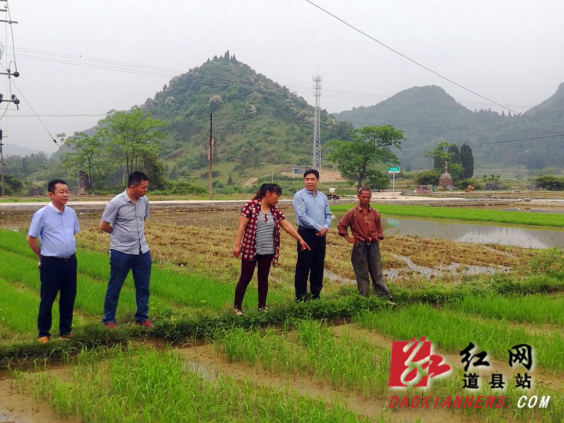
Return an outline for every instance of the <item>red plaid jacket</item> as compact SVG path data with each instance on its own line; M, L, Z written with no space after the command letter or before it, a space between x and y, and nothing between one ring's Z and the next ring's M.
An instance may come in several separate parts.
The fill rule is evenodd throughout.
M258 216L261 209L261 199L257 200L250 200L242 209L240 215L249 219L243 238L241 245L241 256L243 260L252 261L256 261L256 235ZM271 208L271 213L274 218L275 226L274 239L275 253L272 261L275 266L278 262L280 242L280 222L286 218L277 207L273 206Z

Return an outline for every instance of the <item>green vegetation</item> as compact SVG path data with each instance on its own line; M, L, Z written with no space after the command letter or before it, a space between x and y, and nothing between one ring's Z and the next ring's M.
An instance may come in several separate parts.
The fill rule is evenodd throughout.
M539 214L506 211L500 210L478 209L449 208L437 207L401 205L372 204L383 215L414 217L465 221L495 223L517 225L524 225L561 228L564 227L564 215L560 214L551 214L547 213ZM345 212L355 205L331 205L332 212Z
M553 175L544 175L536 178L535 182L536 182L538 188L540 188L552 191L560 191L564 190L564 178L560 177L560 178Z
M172 269L154 267L152 273L151 294L151 311L168 314L169 302L183 307L221 309L233 300L233 286L215 281L204 274L182 273ZM79 265L79 287L75 307L88 314L101 316L107 281L109 274L109 257L104 254L78 250L77 257ZM37 260L27 245L22 234L10 231L0 230L0 251L0 276L7 280L21 283L39 292L39 274L37 268ZM131 274L126 281L120 297L118 311L121 316L132 316L136 308ZM245 299L248 304L257 303L257 292L250 288ZM271 293L270 300L277 301L277 293Z
M338 168L343 176L357 181L357 188L363 186L366 180L370 188L385 188L389 182L389 178L381 172L375 169L375 165L387 163L398 163L398 158L390 151L391 147L400 148L403 140L403 132L394 128L390 125L380 127L370 126L352 131L353 137L352 141L333 140L328 143L329 152L329 158L337 163Z
M273 330L268 330L264 332L235 329L228 332L217 342L216 346L226 357L229 362L243 361L255 366L259 366L272 372L297 373L314 375L321 381L327 380L335 387L343 389L354 388L367 397L385 393L390 362L390 351L380 348L375 348L372 344L355 338L349 333L337 338L328 326L316 321L305 320L292 323L290 326L295 327L296 331L280 334Z
M564 326L564 314L557 311L564 310L564 297L559 296L555 298L550 298L545 295L532 295L526 296L512 295L508 296L492 294L485 296L468 296L460 301L450 303L446 308L453 311L459 311L471 314L482 316L493 319L499 319L516 322L540 324L547 323L557 325L560 327Z
M382 312L378 313L366 312L361 313L354 319L360 326L369 329L374 329L381 333L392 336L396 339L410 339L415 335L424 336L438 346L448 351L455 352L460 352L471 342L479 346L481 351L486 351L501 361L505 361L507 357L507 350L516 345L525 343L531 345L535 350L538 367L558 371L564 370L564 362L560 359L564 353L564 338L560 333L550 334L532 334L521 328L510 328L506 321L482 319L469 319L467 314L451 310L437 310L426 304L419 304L394 312Z
M237 422L293 422L297 421L320 422L358 422L360 418L339 404L327 404L321 400L270 387L259 387L245 381L239 382L196 364L189 366L172 352L164 353L147 347L134 350L116 351L110 359L103 363L85 353L69 381L53 376L39 375L29 387L38 397L49 401L59 416L74 416L89 422L155 421L166 422L222 421Z

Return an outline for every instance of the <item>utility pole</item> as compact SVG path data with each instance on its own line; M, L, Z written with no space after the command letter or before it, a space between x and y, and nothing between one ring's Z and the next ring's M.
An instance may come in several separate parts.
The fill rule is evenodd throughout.
M2 197L5 196L4 174L4 170L3 151L3 145L4 145L2 141L2 131L0 128L0 160L1 180L1 193Z
M3 156L3 133L1 128L0 131L0 163L1 185L1 195L5 197L4 165ZM14 57L13 61L15 69L14 71L10 68L11 62L9 64L7 54L6 57L6 65L4 68L5 72L0 72L0 75L6 75L9 82L11 77L19 77L19 74L15 60L15 51L13 51ZM0 19L0 22L10 25L19 23L17 21L13 21L10 14L7 0L0 0L1 3L5 3L4 8L0 8L0 13L6 13L8 19ZM20 100L13 94L8 99L4 99L4 95L0 93L0 103L4 102L9 103L14 103L19 111ZM6 38L6 45L8 45L8 41ZM3 52L5 55L5 49L3 48ZM7 110L8 105L6 105ZM12 42L13 44L13 37Z
M318 74L313 80L315 84L314 86L315 106L314 124L313 147L313 159L312 168L319 170L321 170L321 142L320 129L321 111L320 107L321 89L321 78Z
M212 174L213 152L213 148L214 142L213 137L212 122L213 116L214 115L210 114L210 128L209 145L208 156L209 164L208 187L209 200L213 199L212 198Z

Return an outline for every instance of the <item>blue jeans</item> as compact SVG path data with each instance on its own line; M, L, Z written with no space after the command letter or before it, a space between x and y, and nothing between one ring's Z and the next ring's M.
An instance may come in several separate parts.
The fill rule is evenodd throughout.
M149 252L137 255L126 254L112 249L110 252L110 263L111 269L110 276L104 304L104 313L103 322L107 324L111 322L116 323L115 316L118 304L120 292L124 282L130 270L132 270L136 292L136 297L137 311L135 315L135 321L142 322L148 320L149 300L150 293L149 286L152 261Z
M40 295L40 304L38 316L38 337L50 336L50 331L52 324L52 306L58 294L60 294L59 301L59 312L60 316L59 325L59 331L60 335L68 335L72 330L73 312L75 299L77 292L77 263L76 256L73 255L69 260L63 261L47 257L41 257L40 278L41 282Z

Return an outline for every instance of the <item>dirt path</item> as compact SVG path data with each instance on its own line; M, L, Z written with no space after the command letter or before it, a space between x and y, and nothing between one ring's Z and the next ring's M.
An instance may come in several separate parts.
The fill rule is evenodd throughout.
M11 381L5 376L0 376L0 423L52 423L56 422L65 423L77 423L80 421L76 419L63 418L57 415L49 405L45 402L37 403L30 395L20 392L15 386L15 382Z

